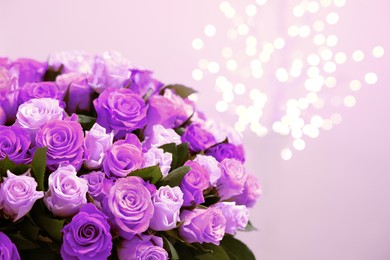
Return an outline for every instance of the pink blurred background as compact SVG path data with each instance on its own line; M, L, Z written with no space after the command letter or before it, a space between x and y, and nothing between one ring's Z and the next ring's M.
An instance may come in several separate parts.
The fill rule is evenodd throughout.
M376 85L364 87L355 95L357 102L355 107L342 110L343 122L327 132L322 132L318 138L310 140L303 151L295 152L291 160L283 161L280 156L281 149L286 146L287 139L273 133L261 138L249 132L243 133L247 152L247 168L261 178L263 189L263 197L251 212L252 223L260 230L252 233L242 233L238 236L249 245L259 260L326 260L331 259L390 260L390 153L390 101L390 61L389 56L390 38L388 33L390 2L383 0L368 1L350 0L340 12L340 23L333 29L340 37L339 48L344 50L360 48L367 51L377 44L384 47L385 55L381 60L365 61L363 65L345 70L350 74L364 74L367 70L375 72L380 79ZM193 81L191 74L200 57L191 46L192 40L202 33L204 26L209 23L220 24L225 22L217 17L219 1L91 1L52 1L46 0L26 1L1 1L0 6L0 56L29 57L44 60L50 53L66 50L83 50L93 53L100 53L107 50L117 50L137 65L154 70L156 77L168 83L181 83L198 88L199 93L199 105L209 116L233 124L232 116L227 113L220 113L215 110L216 95L213 81L206 78L202 82ZM285 24L279 24L288 10L281 8L300 1L273 0L264 19L269 19L269 25L263 33L277 35Z

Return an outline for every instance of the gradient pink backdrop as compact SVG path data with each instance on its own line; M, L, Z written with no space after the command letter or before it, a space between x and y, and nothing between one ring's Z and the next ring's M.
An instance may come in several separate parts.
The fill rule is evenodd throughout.
M349 0L346 7L340 12L341 21L336 30L344 38L342 48L359 48L367 50L378 44L385 48L385 57L367 66L379 76L378 84L364 88L356 94L357 104L353 109L343 111L343 123L328 132L322 132L318 138L309 142L304 151L296 153L291 161L281 161L279 150L285 146L285 140L276 135L269 135L262 139L247 133L245 140L248 157L247 167L262 179L263 197L251 213L252 222L260 231L238 235L253 249L258 258L264 260L327 260L331 259L376 260L390 260L390 115L390 54L389 17L390 2L383 0ZM94 53L99 53L106 50L117 50L134 63L156 71L156 76L166 82L178 82L197 87L201 93L199 103L208 115L233 123L229 115L217 113L214 108L213 82L204 81L200 84L192 80L191 73L199 57L192 49L191 44L193 38L201 34L205 24L215 20L219 1L94 1L90 0L78 1L4 1L0 2L0 56L21 57L30 57L44 60L48 54L58 51L79 49ZM274 22L282 15L275 7ZM274 27L270 23L269 32L275 33ZM356 74L367 71L356 69Z

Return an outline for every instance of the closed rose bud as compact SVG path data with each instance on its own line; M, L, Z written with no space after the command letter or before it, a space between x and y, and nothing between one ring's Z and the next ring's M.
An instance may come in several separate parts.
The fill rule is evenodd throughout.
M96 122L90 130L91 131L86 131L84 145L85 150L84 155L85 160L84 164L86 168L91 169L97 169L101 167L107 151L113 142L113 133L106 133L106 129L100 126Z

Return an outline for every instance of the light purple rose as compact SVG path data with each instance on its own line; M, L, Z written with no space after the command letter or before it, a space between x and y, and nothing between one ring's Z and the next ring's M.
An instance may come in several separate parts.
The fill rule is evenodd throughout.
M119 235L125 238L131 238L136 234L140 234L147 230L154 213L154 207L151 198L152 195L147 186L148 186L143 179L137 176L131 176L124 178L118 178L103 203L103 208L107 213L112 224L115 228Z
M45 124L49 121L54 120L62 120L65 114L63 109L60 105L58 100L50 98L40 98L38 99L32 99L24 103L19 106L18 111L16 115L16 124L26 129L33 134L32 137L35 138L35 133Z
M93 90L88 84L86 75L74 72L60 75L56 77L56 83L60 89L61 89L65 92L68 91L69 97L67 102L66 111L70 114L75 113L80 110L85 111L91 111L92 96Z
M179 187L162 186L158 189L152 199L154 207L154 214L152 218L150 223L150 227L155 230L158 231L170 230L175 228L178 221L180 221L180 209L182 206L184 201L183 198L183 194Z
M76 170L71 164L66 166L61 166L55 171L49 175L48 184L49 188L44 197L44 202L47 208L55 215L62 217L69 217L75 215L83 205L87 203L86 194L88 190L88 186L87 181L83 179L78 177Z
M27 214L31 210L33 206L36 201L44 196L43 191L36 191L37 185L35 179L31 176L29 171L24 174L19 176L15 175L9 171L7 171L7 178L3 178L3 182L0 187L0 209L10 218L15 222Z
M105 173L104 173L100 171L94 171L87 174L81 175L80 178L82 178L86 180L88 184L88 192L95 200L95 204L97 199L98 202L102 202L104 198L109 192L114 183L112 179L109 179L105 178Z
M198 154L194 160L196 162L197 162L207 170L210 177L210 184L214 186L216 185L216 183L221 176L222 174L220 167L219 169L219 164L217 160L214 157L205 155Z
M128 60L121 56L121 54L117 52L106 52L101 55L97 56L94 61L93 72L93 78L90 84L93 89L98 93L102 93L107 87L118 88L124 87L125 81L129 79L131 74L130 69L130 63Z
M245 162L245 156L244 151L242 145L241 146L237 146L231 143L221 143L217 145L212 147L206 151L206 154L214 157L220 162L226 158L235 159L242 162Z
M0 103L5 113L6 117L6 121L12 121L14 120L17 108L17 97L18 77L18 73L13 67L9 70L5 68L0 68Z
M164 93L163 96L172 102L175 106L176 113L178 114L177 119L175 125L177 127L179 126L193 114L195 109L193 104L190 100L181 98L180 96L176 95L176 94L173 90L169 89L164 89Z
M39 82L43 80L43 76L45 73L47 68L47 64L43 62L40 62L35 60L23 58L20 58L10 64L9 67L17 68L18 72L18 78L19 84L18 82L19 87L23 87L26 83L31 82Z
M144 100L138 95L133 93L128 89L123 89L107 88L98 98L94 100L94 105L98 115L97 122L108 130L114 129L118 132L122 130L128 132L142 128L146 125L146 115L147 109Z
M145 140L143 144L143 145L145 149L149 149L155 147L159 147L165 144L172 143L174 143L178 145L181 144L181 137L172 129L167 129L160 125L154 125L151 130L150 132L146 132L145 135Z
M22 104L28 101L29 100L36 98L51 98L59 100L62 100L64 92L60 90L58 86L53 82L40 82L38 83L27 83L18 89L18 104Z
M107 221L107 217L95 207L92 203L88 203L80 209L79 213L73 217L71 222L62 229L63 237L63 243L61 247L61 255L63 259L81 259L85 260L89 259L100 260L105 260L111 255L112 245L112 237L110 231L110 227Z
M199 152L204 150L210 147L216 143L216 141L213 135L207 131L203 129L201 125L197 124L191 124L191 125L187 127L184 133L181 138L183 143L184 142L188 142L189 144L190 149L194 152Z
M74 166L78 169L81 167L83 154L83 149L84 133L80 124L76 121L73 121L77 118L74 117L63 120L52 120L42 126L36 135L36 141L37 147L47 147L47 164L49 169L53 170L57 169L60 164L70 164Z
M130 69L131 75L130 74L130 79L125 84L126 86L129 85L129 89L133 91L135 93L141 95L139 96L143 96L148 93L153 94L158 93L163 85L162 83L152 77L153 72L152 71L136 69Z
M87 74L92 74L92 69L93 57L85 52L79 51L69 51L65 52L60 52L49 55L49 66L53 67L58 70L62 64L63 67L63 73L75 72Z
M184 195L184 201L183 206L193 206L198 205L205 202L203 194L203 191L209 187L210 182L210 178L205 168L198 163L194 161L188 161L184 164L192 169L183 177L181 182L180 187Z
M17 164L27 163L31 160L30 156L29 149L31 142L29 133L24 129L18 126L0 126L0 160L1 160L8 156L8 158Z
M220 209L210 207L206 209L196 208L191 211L187 210L183 211L180 217L185 221L179 228L179 233L181 237L185 240L190 243L212 243L218 245L223 238L225 233L226 221L225 217Z
M229 143L235 144L233 145L238 146L242 145L242 135L235 130L234 128L226 126L224 124L211 119L206 120L202 122L200 122L203 126L205 128L209 130L214 136L217 142L218 143L223 142L227 137L229 141Z
M113 143L109 148L104 159L103 164L104 171L108 177L114 176L115 177L123 177L127 176L131 172L141 168L142 164L142 148L138 138L133 134L127 134L125 140L119 140Z
M179 109L175 103L169 99L163 96L157 95L153 95L155 96L150 97L148 101L149 106L147 114L148 127L159 124L166 128L172 128L180 126L184 121L188 118L186 113Z
M220 202L216 204L215 204L211 207L216 208L217 208L221 210L226 219L226 227L225 232L228 234L235 235L238 229L239 230L245 230L246 227L248 223L249 213L248 209L243 205L238 205L237 206L235 202Z
M225 159L220 163L220 167L222 171L222 177L218 180L217 185L218 193L223 201L230 198L233 196L241 194L243 192L245 184L247 180L248 175L244 167L241 162L234 159Z
M119 259L136 260L168 260L168 255L167 251L163 249L163 241L161 237L154 236L148 235L138 235L140 236L135 236L129 240L123 239L117 249Z
M164 152L164 150L159 148L152 148L147 151L147 152L143 154L143 161L142 168L145 168L150 166L159 165L160 168L163 175L163 177L167 175L171 167L172 159L172 154L168 152Z
M4 233L0 232L0 257L5 260L20 260L20 258L19 253L15 245Z
M261 190L260 183L258 179L255 175L251 174L248 174L248 177L244 187L244 189L242 193L237 195L231 198L238 204L243 205L247 207L253 207L255 204L257 200L261 195Z
M106 129L98 124L96 122L90 130L91 131L86 131L84 145L85 151L84 156L85 160L84 164L86 168L91 169L97 169L101 167L107 151L113 142L113 133L106 133Z
M7 118L5 111L0 104L0 125L5 125Z

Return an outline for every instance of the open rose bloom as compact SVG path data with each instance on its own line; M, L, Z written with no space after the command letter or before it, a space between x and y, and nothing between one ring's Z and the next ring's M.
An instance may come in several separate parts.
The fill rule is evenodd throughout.
M167 85L153 78L153 72L135 67L117 52L108 52L95 56L80 52L63 52L51 55L48 62L40 62L29 59L10 60L0 57L0 259L194 259L255 259L250 249L233 236L241 230L253 229L249 221L249 208L253 207L261 193L258 178L245 169L245 155L239 135L232 130L205 117L188 97L196 92L182 85Z

